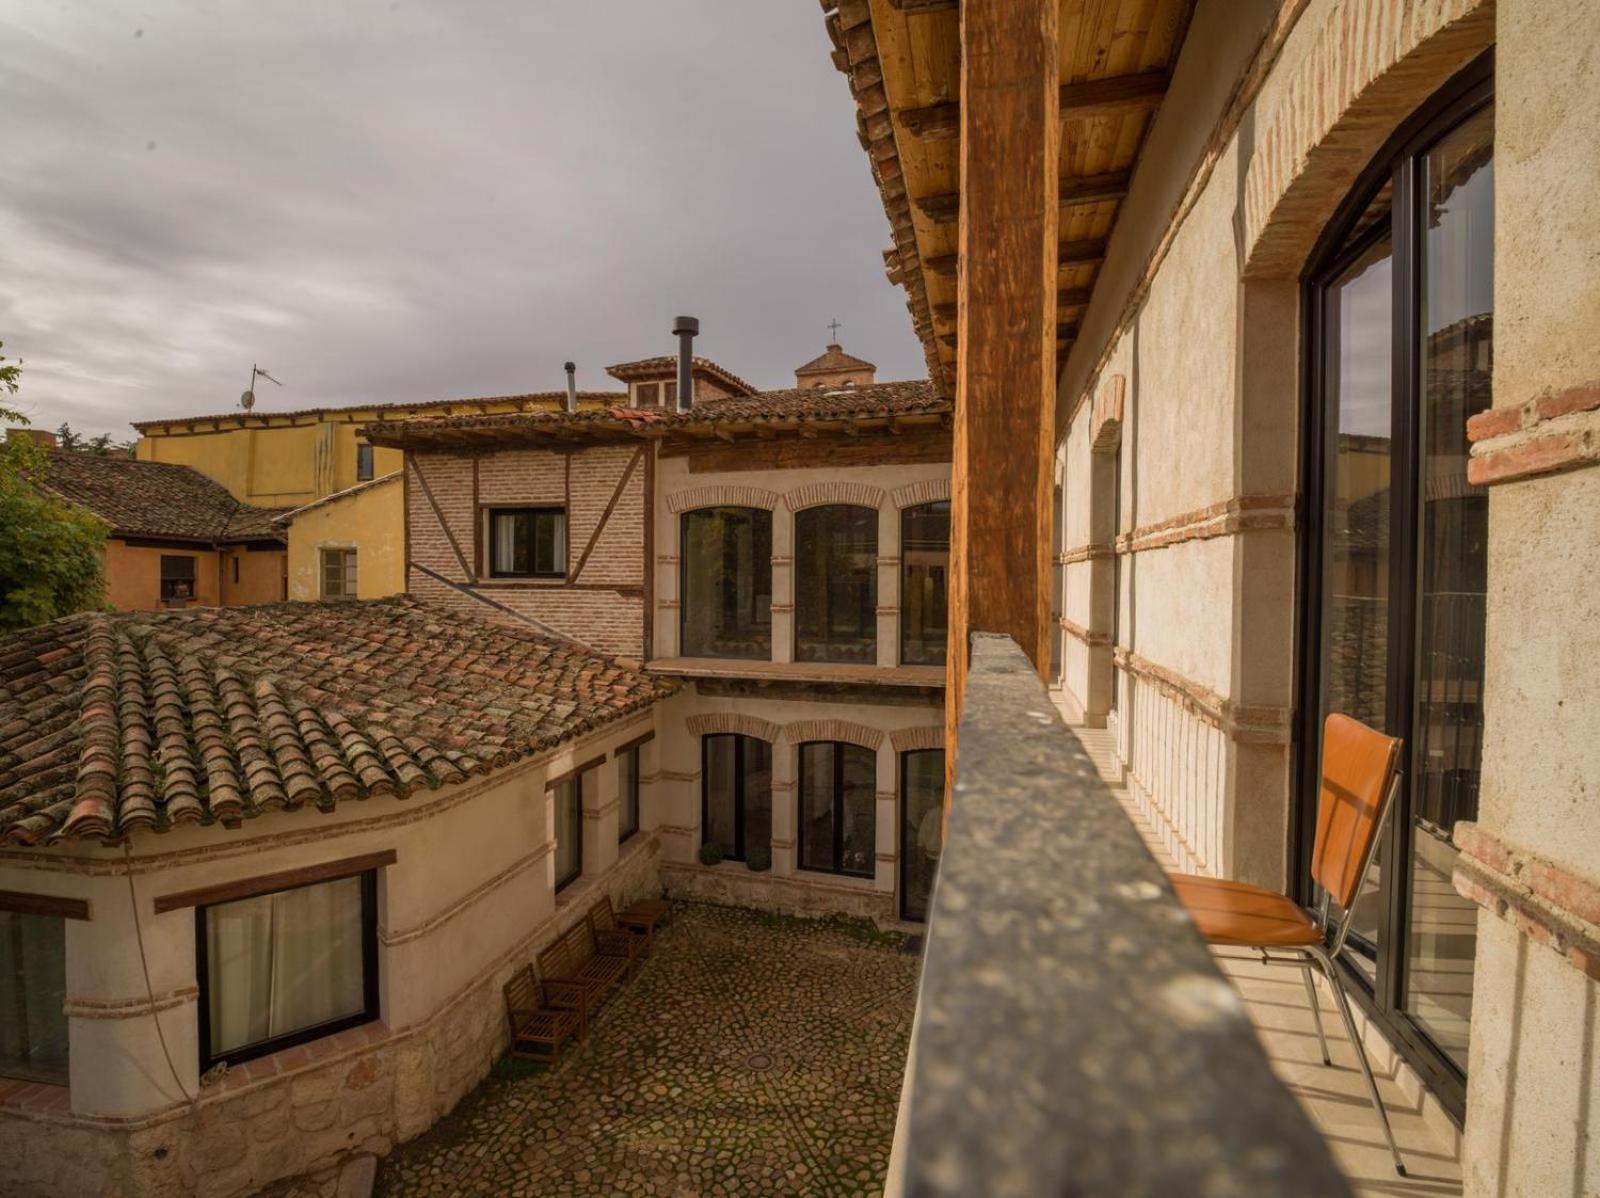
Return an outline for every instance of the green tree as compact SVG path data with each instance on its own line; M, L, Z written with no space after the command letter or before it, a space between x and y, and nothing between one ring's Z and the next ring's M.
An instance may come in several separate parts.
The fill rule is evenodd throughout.
M33 486L48 468L46 456L26 437L0 443L0 633L26 627L78 611L104 605L102 554L108 530L104 522L85 510L62 503ZM11 396L18 391L21 364L0 357L0 395ZM23 414L0 403L0 421L27 426L29 419Z

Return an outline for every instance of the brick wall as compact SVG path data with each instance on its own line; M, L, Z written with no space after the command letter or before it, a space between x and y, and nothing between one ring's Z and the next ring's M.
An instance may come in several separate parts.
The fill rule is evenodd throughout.
M601 650L636 657L643 654L643 608L646 448L626 445L590 447L569 452L509 448L474 456L425 451L408 457L408 591L464 611L507 619L526 618ZM486 507L562 505L567 511L567 579L557 582L487 578Z

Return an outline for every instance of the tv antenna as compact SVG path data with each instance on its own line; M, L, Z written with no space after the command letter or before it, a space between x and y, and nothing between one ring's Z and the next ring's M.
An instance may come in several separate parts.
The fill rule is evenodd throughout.
M267 371L253 363L249 388L243 393L240 400L241 406L247 412L253 408L256 398L254 390L257 377L264 378L280 387L284 385Z

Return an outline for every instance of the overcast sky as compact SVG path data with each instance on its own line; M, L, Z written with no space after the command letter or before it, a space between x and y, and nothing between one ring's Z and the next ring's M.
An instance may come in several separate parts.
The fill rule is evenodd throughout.
M698 350L761 387L791 385L793 367L821 351L836 316L845 348L877 363L882 380L925 374L900 291L884 281L880 252L891 241L816 0L444 0L0 1L0 353L25 361L20 400L37 424L130 435L127 420L230 410L258 361L286 386L258 385L258 411L560 389L563 360L576 359L582 388L609 386L605 364L672 351L671 318L682 311L702 319Z

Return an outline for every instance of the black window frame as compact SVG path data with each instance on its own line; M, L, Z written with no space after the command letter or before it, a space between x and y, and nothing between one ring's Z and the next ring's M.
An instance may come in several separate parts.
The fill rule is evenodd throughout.
M585 779L593 770L584 770L558 782L552 791L553 803L561 803L563 790L570 786L575 809L573 824L575 831L575 839L572 870L564 876L556 876L553 891L558 894L583 877L583 855Z
M793 661L811 663L876 664L878 651L877 607L878 595L879 509L856 503L828 503L803 508L793 514ZM839 513L850 513L870 530L871 542L870 562L865 572L867 599L864 619L866 658L857 658L849 648L858 645L856 638L834 638L831 628L832 593L830 587L837 574L830 569L835 537L814 532L813 527L819 521L836 519ZM821 633L807 634L803 629L807 614L822 616ZM821 613L802 613L819 598L823 609ZM820 546L806 543L808 535L823 542ZM836 527L829 526L829 535L837 532Z
M371 481L375 476L375 447L365 443L358 443L356 447L356 478L357 482Z
M1361 252L1388 233L1394 281L1392 383L1397 392L1392 406L1390 548L1387 625L1390 653L1385 730L1407 732L1415 711L1415 671L1410 667L1417 647L1417 603L1412 568L1420 568L1417 450L1422 434L1420 405L1414 392L1421 362L1412 335L1421 318L1419 162L1435 144L1494 100L1492 48L1463 69L1403 123L1359 178L1325 229L1302 275L1301 466L1306 530L1297 540L1297 714L1293 737L1295 793L1290 804L1290 892L1309 908L1319 901L1310 870L1319 789L1322 695L1322 553L1326 538L1324 505L1330 412L1323 390L1327 320L1326 290ZM1351 945L1338 963L1353 999L1381 1029L1454 1119L1465 1117L1465 1074L1405 1010L1413 796L1411 758L1415 746L1408 743L1398 771L1400 788L1383 834L1383 859L1393 863L1379 920L1383 944L1375 957L1373 978L1347 959ZM1388 217L1363 230L1361 220L1387 184L1393 188Z
M903 665L945 666L948 656L948 602L950 541L948 527L951 514L951 502L947 499L901 507L899 524L900 546L900 564L897 660ZM937 654L928 654L926 659L909 651L912 645L907 607L912 566L908 549L908 525L918 512L943 507L947 525L945 548L945 584L946 640L940 645ZM926 638L918 637L917 644L927 644Z
M198 557L192 554L161 554L159 566L159 597L161 602L166 603L187 602L198 598ZM188 564L188 574L187 578L174 574L169 575L169 563L181 563ZM176 584L187 583L187 593L179 594L175 591Z
M771 778L773 747L771 743L740 733L709 733L701 736L701 848L707 844L706 832L710 825L710 780L709 757L711 743L721 737L733 737L735 750L733 808L734 838L733 851L724 853L724 860L746 861L750 846L746 843L748 795L746 788L748 772L746 765L746 749L750 742L765 744L768 755L768 820L771 825L773 797ZM768 852L771 847L769 831Z
M248 896L255 898L339 882L354 877L361 879L362 924L363 1011L218 1054L211 1054L210 987L206 914L213 908L244 900L238 899L195 906L195 925L199 1066L202 1075L221 1063L233 1066L380 1020L380 989L377 921L377 869L369 869Z
M639 832L642 821L642 788L640 780L641 760L641 746L633 745L617 752L616 756L618 775L618 844L625 843ZM625 786L623 765L625 761L631 763L631 770L627 776L631 778L631 785ZM631 813L631 827L624 819L624 813Z
M937 754L941 760L941 773L945 767L943 747L901 750L897 755L897 870L898 910L902 922L926 923L932 909L932 886L930 888L923 914L910 914L907 905L909 886L907 876L908 859L907 843L910 830L907 820L909 809L909 779L911 758L924 754ZM944 797L942 786L939 804L942 810Z
M796 794L797 833L796 838L797 868L806 872L867 879L875 878L877 849L876 807L872 812L872 866L866 871L844 869L845 788L844 779L846 751L853 749L869 755L876 772L876 751L850 742L836 741L807 741L797 745L798 775ZM807 748L823 746L833 748L831 771L832 864L818 864L807 860L804 824L804 802L807 791ZM876 804L876 782L874 782L872 803Z
M511 507L496 507L487 509L485 524L488 544L486 555L489 566L488 575L492 578L564 580L568 577L569 533L568 512L566 506L557 505L530 505ZM537 560L531 544L529 548L530 569L522 571L501 568L498 558L497 522L502 518L512 516L527 516L533 518L553 515L560 519L560 561L558 570L542 571L531 565Z

